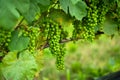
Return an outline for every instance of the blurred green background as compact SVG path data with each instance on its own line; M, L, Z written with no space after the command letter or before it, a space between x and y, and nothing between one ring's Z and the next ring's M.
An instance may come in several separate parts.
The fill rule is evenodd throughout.
M43 68L40 73L40 80L93 80L99 77L115 71L119 70L120 62L120 37L118 36L113 37L113 38L103 35L98 39L93 42L87 42L77 41L76 43L70 42L69 41L66 45L65 65L65 70L63 71L58 71L55 66L55 59L51 54L48 48L45 49L43 58L44 57L42 61L43 61Z

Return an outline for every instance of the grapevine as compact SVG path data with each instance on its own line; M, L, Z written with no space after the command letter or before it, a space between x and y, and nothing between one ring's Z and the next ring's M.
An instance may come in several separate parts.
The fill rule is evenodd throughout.
M37 52L42 53L43 49L48 48L51 52L51 54L55 57L56 61L55 63L58 70L63 70L65 69L64 60L66 51L65 46L66 48L65 44L70 41L74 42L78 40L90 41L91 42L95 40L93 39L97 39L96 36L97 35L105 34L109 36L114 35L115 35L117 30L120 34L120 0L42 0L34 0L36 1L28 0L14 1L14 4L10 1L5 0L1 0L0 3L5 5L0 5L0 61L3 66L2 65L2 69L9 68L9 66L17 66L13 63L17 62L19 66L20 64L28 61L24 61L20 63L19 64L19 57L16 58L16 56L20 55L20 58L22 55L20 54L25 53L29 54L32 56L29 60L34 59L30 61L37 65L37 69L32 68L32 70L38 70L38 63L34 60L35 56L36 55L38 55ZM14 69L11 69L8 73L3 71L0 72L4 76L6 80L11 80L11 75L6 77L6 75L8 75L12 73ZM26 71L32 72L29 67ZM10 60L5 58L8 58L5 56L10 56L10 59ZM18 75L22 75L20 73L16 73L18 79ZM25 66L20 66L23 71L25 69L22 69ZM13 75L12 77L14 79L12 80L16 80ZM13 62L9 62L14 58ZM21 60L28 60L22 58ZM3 63L7 64L9 65L3 65ZM25 77L23 80L27 80ZM27 54L27 57L24 58L29 58ZM0 70L2 70L1 67ZM41 60L36 60L39 61ZM25 72L20 72L23 73ZM33 79L28 79L31 80Z

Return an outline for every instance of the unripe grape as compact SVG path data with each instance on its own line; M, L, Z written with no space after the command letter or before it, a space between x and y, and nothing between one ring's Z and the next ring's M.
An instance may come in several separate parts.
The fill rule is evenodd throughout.
M64 65L64 61L61 59L64 59L60 57L64 57L64 53L65 54L61 47L61 44L59 43L62 38L63 40L63 36L61 36L63 32L61 31L60 26L59 24L51 20L50 20L46 23L49 24L49 28L48 31L49 29L48 33L48 37L47 35L49 42L48 40L49 44L49 48L52 54L52 55L56 57L56 65L57 69L61 70L61 68L62 70L64 66L62 65Z
M36 41L40 33L40 29L37 27L27 27L27 29L23 29L23 36L31 38L30 39L30 41L28 46L28 50L32 53L35 51L36 45Z
M9 43L11 40L11 31L5 30L4 30L0 28L0 49L4 49L6 51L8 51L8 47ZM4 52L5 51L3 51L3 52Z
M76 38L78 37L88 40L92 41L95 35L95 30L94 30L97 25L98 20L97 22L98 15L96 14L98 13L97 6L96 2L93 0L90 1L90 5L91 6L87 7L87 16L85 18L84 17L82 21L74 21L73 24L74 25L73 38L77 37Z

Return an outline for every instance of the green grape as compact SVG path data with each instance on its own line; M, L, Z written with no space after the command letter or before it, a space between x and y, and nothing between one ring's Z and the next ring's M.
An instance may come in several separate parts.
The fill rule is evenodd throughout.
M30 38L30 42L28 46L28 49L32 54L36 48L36 43L37 45L36 41L40 33L40 29L37 27L28 27L27 29L23 29L23 36L29 37Z
M66 36L63 36L62 32L63 33L65 32L63 31L62 31L61 26L57 23L51 20L49 20L49 29L48 38L49 42L48 40L49 44L49 48L52 54L52 55L56 57L56 66L58 70L63 70L64 68L64 58L65 52L64 47L60 44L60 40L64 39Z
M61 44L60 47L60 54L57 54L56 61L56 66L58 70L64 70L65 66L64 67L64 62L65 50L65 44Z
M95 28L97 25L98 20L97 22L98 14L97 16L98 12L97 7L97 2L94 0L92 0L88 3L90 3L87 9L87 16L85 18L84 17L82 21L75 20L73 23L74 27L73 36L73 38L81 38L86 40L93 41L93 40L95 37Z
M62 58L65 58L61 56L57 56L56 59L56 66L58 70L64 70L64 59Z
M11 31L7 31L7 30L0 29L0 53L4 54L0 56L0 62L2 60L5 54L9 51L8 48L9 43L11 40Z
M55 55L55 56L59 53L60 53L59 43L60 39L60 32L59 25L56 23L50 20L49 23L50 26L49 31L48 37L49 41L50 49L53 55Z
M78 38L80 33L82 30L81 26L81 22L77 20L76 20L73 22L74 28L72 36L73 40L74 39Z
M98 6L98 26L100 26L100 30L104 29L103 28L103 25L105 21L105 15L106 15L108 11L108 6L103 2L105 1L99 1Z
M68 36L68 32L63 30L61 27L61 29L60 40L63 40L67 38Z
M2 48L2 50L4 50L8 51L8 47L9 43L11 40L11 31L7 31L7 30L0 29L0 52Z
M50 19L46 18L41 22L40 21L39 27L40 25L41 35L41 36L47 39L49 30L50 25L49 20Z
M49 29L49 25L50 26L48 22L45 27L44 33L47 39Z
M95 37L95 28L97 25L97 20L98 16L97 13L98 15L97 4L94 0L91 0L91 1L88 8L87 9L87 15L83 20L82 25L83 29L83 33L81 34L82 38L87 39L85 40L93 41L93 40Z

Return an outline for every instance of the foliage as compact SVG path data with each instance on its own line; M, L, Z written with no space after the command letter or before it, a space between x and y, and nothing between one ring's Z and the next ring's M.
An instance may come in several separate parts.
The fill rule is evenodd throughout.
M110 73L115 72L119 70L120 63L119 57L120 59L120 51L119 46L120 48L120 44L119 40L120 38L119 36L115 36L111 41L110 37L103 35L102 35L99 40L96 40L93 42L92 43L86 42L81 43L81 41L76 42L76 44L70 42L66 45L67 51L65 59L65 63L66 69L64 71L60 72L57 71L54 66L56 65L51 62L54 62L54 58L53 57L51 58L48 50L50 49L44 49L44 53L46 58L45 59L44 61L45 65L44 70L43 70L40 72L42 76L41 76L40 80L41 80L45 78L48 80L81 80L95 80L99 77L106 75ZM47 61L46 59L47 57ZM101 78L100 80L102 80ZM75 46L72 46L73 45ZM74 50L75 49L77 50ZM48 65L50 66L47 66Z
M118 0L66 0L18 0L20 1L12 0L0 0L0 66L1 78L4 78L8 80L12 79L15 80L23 79L23 80L27 79L29 80L33 79L35 74L39 71L42 64L41 60L37 60L41 58L42 51L44 48L51 47L49 48L51 52L56 59L56 67L60 70L64 69L64 64L65 46L65 42L74 41L74 42L80 39L84 40L93 41L98 35L105 34L111 36L112 36L119 32L120 28L120 5L119 7L120 1ZM68 29L73 29L71 33ZM72 33L72 36L68 36L71 34ZM72 28L70 28L72 23Z
M35 74L37 70L37 65L35 61L35 58L27 51L23 51L25 52L21 52L19 56L19 59L17 59L17 52L9 52L8 55L5 56L3 60L2 67L3 65L2 70L2 72L4 76L6 79L7 80L11 80L9 79L15 80L19 80L23 79L24 80L25 78L29 80L32 80L34 76L33 74ZM23 66L25 67L22 67Z
M8 47L10 51L16 51L14 50L20 51L26 48L27 48L29 42L29 38L27 37L19 36L19 31L14 31L12 34L11 41L12 42L10 42ZM18 45L20 46L17 46Z

